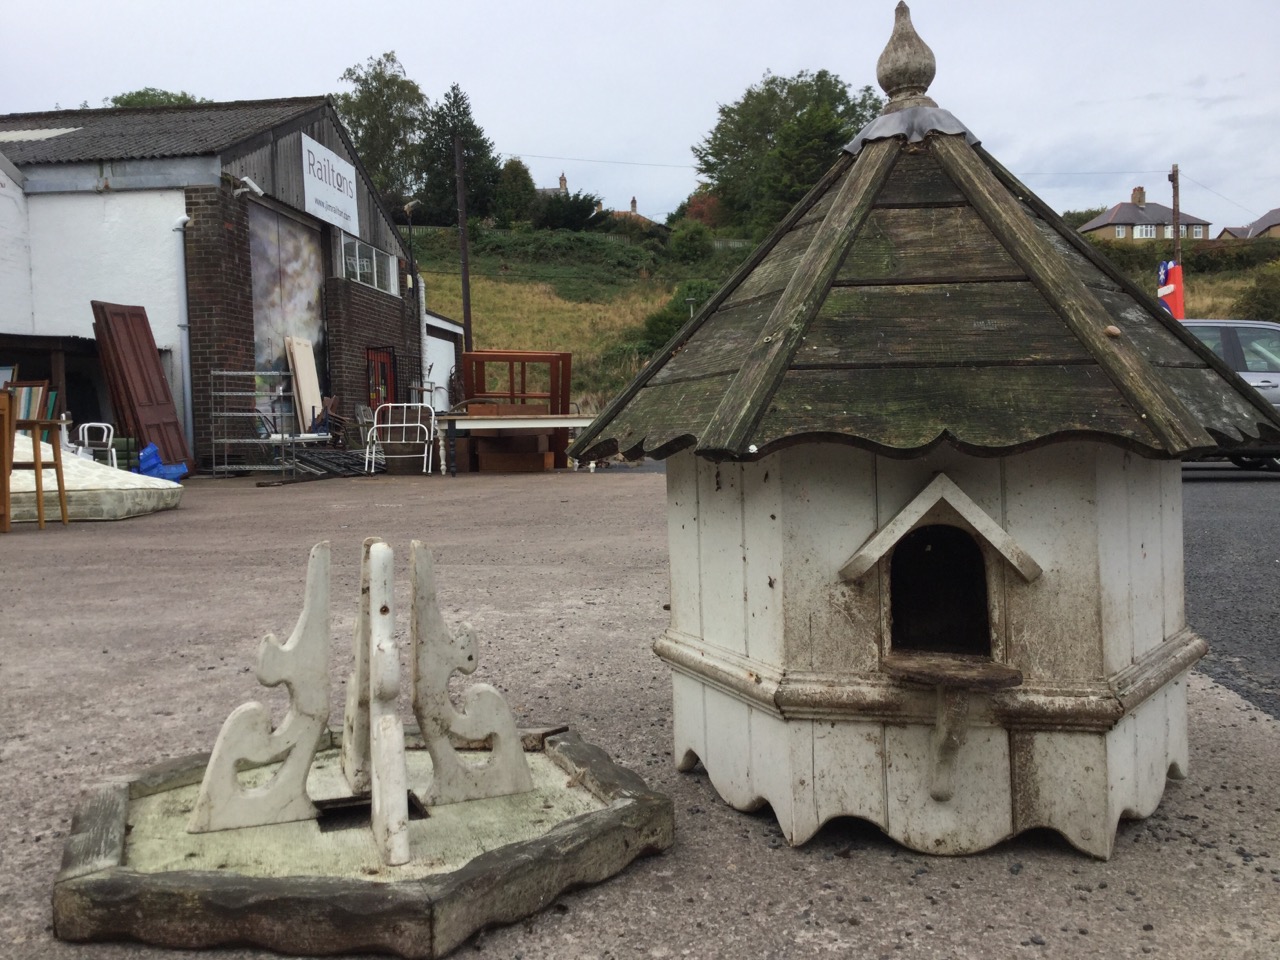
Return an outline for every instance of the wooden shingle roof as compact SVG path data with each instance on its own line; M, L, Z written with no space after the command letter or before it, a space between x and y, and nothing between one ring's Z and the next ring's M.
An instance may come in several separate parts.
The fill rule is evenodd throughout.
M577 440L569 454L582 460L613 454L662 458L689 446L710 459L754 459L801 441L841 441L894 456L917 456L943 441L977 455L1005 454L1060 440L1086 438L1115 443L1150 457L1172 458L1245 443L1280 443L1280 418L1267 403L986 152L954 117L923 96L929 82L886 80L884 66L903 26L922 47L900 2L898 27L881 63L880 83L892 97L883 115L871 124L737 272Z

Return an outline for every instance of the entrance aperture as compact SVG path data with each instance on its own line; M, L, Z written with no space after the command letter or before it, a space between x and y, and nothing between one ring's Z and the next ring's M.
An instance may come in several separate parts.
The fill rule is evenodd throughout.
M891 640L894 650L991 656L991 649L987 586L982 552L973 538L965 530L945 525L930 525L915 530L903 537L893 551L890 568L890 591L892 624Z

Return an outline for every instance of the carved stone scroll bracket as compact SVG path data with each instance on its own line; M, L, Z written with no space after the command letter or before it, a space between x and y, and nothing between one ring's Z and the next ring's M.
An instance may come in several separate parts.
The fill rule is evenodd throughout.
M293 632L283 645L271 634L262 639L256 677L265 686L287 685L291 703L282 724L272 731L270 715L260 702L242 704L228 716L215 743L187 829L196 833L316 818L317 812L306 792L306 780L329 716L329 686L328 682L330 549L327 540L311 548L303 607ZM277 762L282 764L268 782L245 788L237 775L238 766L259 766Z
M369 663L370 653L369 627L370 623L370 553L373 545L384 542L375 537L364 540L362 552L360 596L353 638L353 653L354 667L347 681L341 756L341 769L353 794L361 795L369 793L371 788L370 755Z
M403 726L396 714L396 702L400 687L399 657L394 638L393 551L386 543L366 541L362 583L368 583L368 592L362 592L362 615L367 613L368 623L364 630L368 637L368 721L371 786L371 825L382 861L390 865L405 864L410 858L408 827L408 780Z
M954 795L954 761L967 735L970 692L966 689L939 685L936 689L937 711L936 721L931 740L932 750L930 777L930 795L936 802L949 802Z
M438 606L431 553L424 544L416 540L411 543L410 572L412 591L411 638L413 653L413 709L432 760L433 774L431 783L420 795L429 806L531 791L532 779L511 710L500 692L489 684L476 684L467 689L460 712L449 698L448 679L456 671L470 675L478 666L474 631L466 624L455 637L445 623ZM491 742L490 756L483 764L464 763L450 738Z

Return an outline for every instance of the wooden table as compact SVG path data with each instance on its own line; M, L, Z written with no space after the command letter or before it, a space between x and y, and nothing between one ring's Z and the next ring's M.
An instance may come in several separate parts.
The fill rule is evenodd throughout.
M504 429L563 430L584 428L594 422L595 416L542 414L534 415L487 416L460 414L438 413L435 418L438 426L442 421L447 429L443 438L447 442L446 455L442 460L442 472L446 466L451 476L456 476L456 438L458 429Z
M32 461L12 461L12 469L33 469L35 474L35 490L38 527L44 529L43 472L46 468L43 463L40 436L47 430L52 438L53 461L52 468L55 472L62 523L67 526L69 518L62 462L61 431L63 421L56 419L18 419L15 426L18 431L29 431L32 442ZM5 517L6 528L9 519L7 513Z

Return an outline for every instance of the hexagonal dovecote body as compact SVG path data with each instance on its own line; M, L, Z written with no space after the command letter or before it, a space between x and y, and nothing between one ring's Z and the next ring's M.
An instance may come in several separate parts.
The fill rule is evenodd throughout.
M671 625L654 649L674 668L675 754L684 769L701 759L722 798L742 810L770 803L790 843L802 843L833 816L865 817L914 850L951 854L977 851L1033 826L1054 828L1081 850L1106 858L1120 817L1150 815L1162 795L1166 772L1180 777L1187 763L1184 673L1203 651L1203 641L1186 630L1183 614L1180 470L1178 463L1159 463L1093 443L1066 443L1006 458L978 459L944 449L914 460L892 460L835 443L793 446L751 464L713 463L683 452L667 460L672 596ZM1019 686L969 694L964 735L955 756L952 795L943 802L930 796L939 683L901 681L885 670L898 657L946 660L952 653L913 650L913 638L894 631L895 591L916 598L894 560L911 533L942 525L974 542L978 572L987 589L985 612L989 654L955 653L957 664L984 658L1022 673ZM944 498L925 510L897 543L856 580L839 575L850 558L941 477L947 478L1037 563L1041 574L1030 582Z

